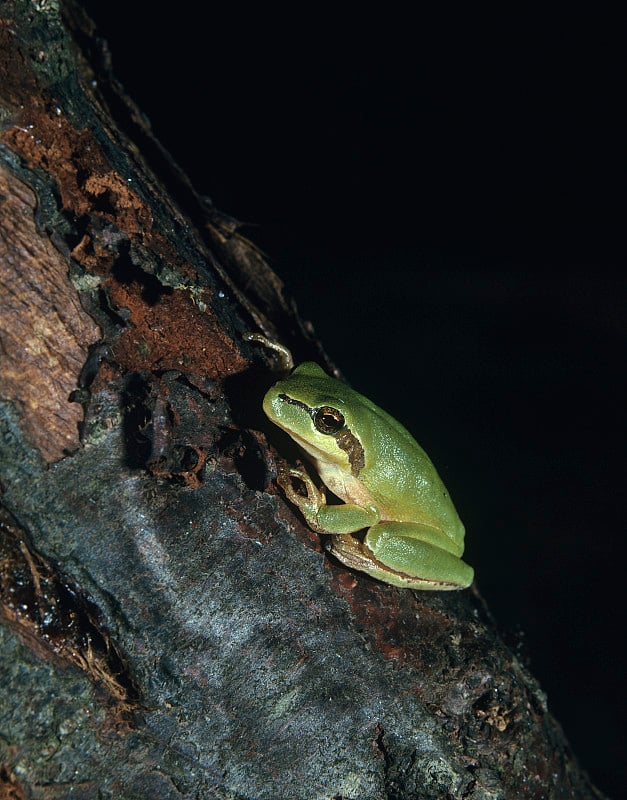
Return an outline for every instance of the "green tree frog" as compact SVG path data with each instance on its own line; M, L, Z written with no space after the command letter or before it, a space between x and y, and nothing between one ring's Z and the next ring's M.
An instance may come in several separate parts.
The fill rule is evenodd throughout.
M346 566L364 572L381 581L400 587L435 590L455 590L467 587L473 582L473 569L461 560L464 547L464 528L447 491L428 456L403 426L368 399L327 374L315 363L305 362L271 387L263 399L263 409L270 420L289 434L312 464L322 481L344 503L327 505L325 494L305 471L291 467L279 467L278 482L289 501L298 507L311 529L330 536L327 549ZM291 354L284 348L258 334L247 334L246 339L257 341L283 355L286 366L291 364ZM297 491L292 482L293 477L302 483L306 496Z

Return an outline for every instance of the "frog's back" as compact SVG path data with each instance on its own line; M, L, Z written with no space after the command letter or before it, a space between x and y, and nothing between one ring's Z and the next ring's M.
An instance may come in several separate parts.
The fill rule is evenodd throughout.
M457 541L463 541L464 529L448 492L429 457L408 430L390 415L366 398L362 399L369 409L369 438L372 444L365 456L365 468L374 479L369 482L373 497L389 519L396 521L413 521L429 525L444 531L449 537Z

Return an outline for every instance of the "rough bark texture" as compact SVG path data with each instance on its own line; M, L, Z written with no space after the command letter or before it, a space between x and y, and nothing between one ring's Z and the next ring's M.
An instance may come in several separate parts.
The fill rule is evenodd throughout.
M153 139L145 122L116 85L93 41L90 24L74 5L14 0L0 5L0 492L0 798L336 798L366 800L389 798L600 798L578 765L537 684L498 636L476 590L443 594L393 589L347 570L323 557L319 542L271 484L278 454L267 442L259 402L272 376L264 355L240 341L243 330L263 330L332 369L283 296L280 282L230 220L204 205Z

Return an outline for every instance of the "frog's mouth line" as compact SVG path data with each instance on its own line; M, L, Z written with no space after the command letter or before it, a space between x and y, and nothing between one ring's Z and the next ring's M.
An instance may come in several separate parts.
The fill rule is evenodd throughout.
M310 442L304 439L292 430L275 421L276 424L285 431L302 450L315 462L319 461L326 462L334 461L339 465L344 465L346 462L343 458L333 459L330 453L317 448Z

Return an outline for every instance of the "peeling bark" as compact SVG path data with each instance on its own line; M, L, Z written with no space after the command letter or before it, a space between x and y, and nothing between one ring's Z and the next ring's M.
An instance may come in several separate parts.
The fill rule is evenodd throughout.
M89 347L99 339L99 329L81 307L75 290L68 277L67 262L43 231L38 231L35 217L36 195L23 183L0 165L0 211L3 221L0 237L0 258L3 266L0 275L0 289L3 299L0 321L0 340L2 344L2 395L20 410L24 433L47 461L55 461L79 446L78 425L83 415L80 407L67 401L77 384Z
M2 524L0 528L0 797L63 798L325 798L371 800L387 798L599 798L548 710L540 687L500 639L477 590L443 594L395 589L351 572L324 556L318 538L286 504L272 483L283 444L265 429L260 400L273 377L266 355L243 343L242 331L259 329L333 370L257 250L238 233L236 224L199 199L106 69L91 42L92 27L79 8L13 0L0 6L0 288L0 445Z

